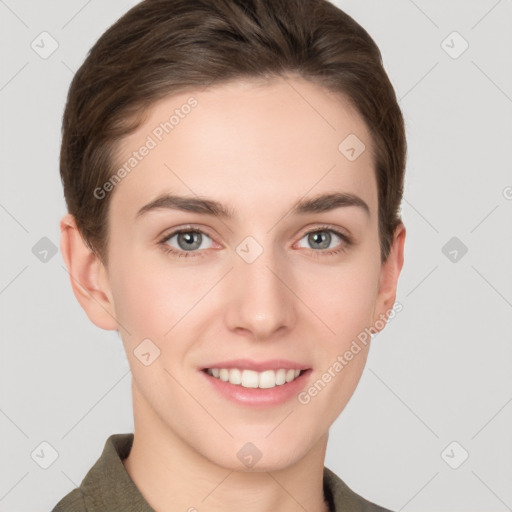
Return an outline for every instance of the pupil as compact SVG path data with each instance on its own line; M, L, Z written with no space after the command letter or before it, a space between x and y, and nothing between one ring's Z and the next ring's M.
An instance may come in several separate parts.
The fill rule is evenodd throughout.
M198 237L199 233L192 232L188 232L186 233L182 233L180 237L179 238L179 245L183 248L181 242L184 238L185 240L185 249L195 248L199 247L200 243L198 245L197 240L194 243L194 238Z
M322 249L327 248L330 244L330 233L328 233L324 231L320 232L317 232L310 235L311 240L315 243L319 243L320 244ZM317 240L318 237L321 240Z

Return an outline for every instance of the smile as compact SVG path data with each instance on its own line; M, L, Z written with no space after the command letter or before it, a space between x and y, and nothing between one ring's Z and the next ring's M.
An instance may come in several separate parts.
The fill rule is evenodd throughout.
M268 389L283 385L293 381L302 374L300 369L287 369L283 368L275 370L267 370L259 372L253 370L233 368L209 368L204 370L209 375L215 378L231 384L247 388L257 388Z

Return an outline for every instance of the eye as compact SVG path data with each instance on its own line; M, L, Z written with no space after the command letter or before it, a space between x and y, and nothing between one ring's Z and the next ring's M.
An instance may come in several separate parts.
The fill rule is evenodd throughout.
M314 253L319 253L328 255L332 254L336 254L346 250L351 243L351 241L348 236L341 233L331 228L326 227L322 227L308 232L301 240L301 241L305 239L312 249L315 249ZM327 250L332 248L333 241L335 244L333 250Z
M178 257L199 257L204 255L202 250L212 248L212 238L204 232L196 228L183 228L166 235L159 243L162 247L164 251ZM299 243L305 239L312 249L312 253L316 257L334 255L345 251L353 243L348 236L326 226L312 230L307 233L300 239ZM333 241L335 249L331 250Z
M165 251L173 254L179 257L183 257L196 256L199 249L207 249L212 247L211 243L212 239L207 234L200 230L196 229L184 228L173 232L160 241ZM210 244L204 244L207 238L210 242Z

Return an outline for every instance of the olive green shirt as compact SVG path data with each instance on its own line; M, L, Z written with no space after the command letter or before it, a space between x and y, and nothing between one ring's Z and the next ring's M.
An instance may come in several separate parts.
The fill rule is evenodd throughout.
M131 479L124 466L122 460L129 455L133 441L134 433L112 434L106 441L102 454L84 478L80 486L74 489L57 503L51 512L155 512L147 502ZM353 491L338 477L331 471L325 467L323 480L325 501L328 503L330 512L392 512L364 499Z

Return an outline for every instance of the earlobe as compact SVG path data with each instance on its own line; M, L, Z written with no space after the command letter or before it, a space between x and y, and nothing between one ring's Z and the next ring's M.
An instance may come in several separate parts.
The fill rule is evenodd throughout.
M117 330L118 326L115 317L114 303L110 289L107 272L103 264L96 254L86 245L77 227L74 216L68 213L62 218L60 223L61 239L60 244L61 252L69 274L73 291L78 301L91 321L99 327L108 330Z
M381 331L385 324L380 328L376 327L382 324L382 319L386 320L395 303L398 280L404 261L404 247L406 230L404 225L401 222L395 230L391 248L387 260L382 264L380 277L378 294L374 321L375 331Z

